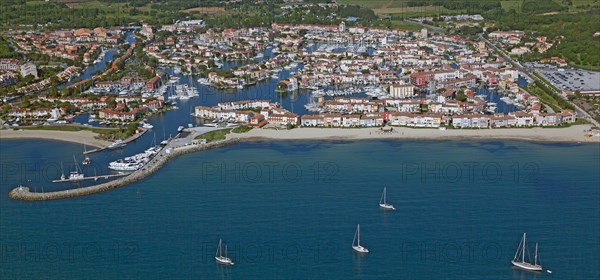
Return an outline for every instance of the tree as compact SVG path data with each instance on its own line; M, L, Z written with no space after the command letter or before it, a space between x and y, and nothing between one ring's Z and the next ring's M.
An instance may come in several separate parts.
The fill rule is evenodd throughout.
M21 108L28 108L32 105L31 104L28 98L27 97L23 97L21 105Z
M115 99L116 98L110 98L106 101L107 105L107 108L116 108L117 103Z
M459 90L455 97L455 99L461 101L461 102L465 102L467 99L466 94L465 96L464 90Z

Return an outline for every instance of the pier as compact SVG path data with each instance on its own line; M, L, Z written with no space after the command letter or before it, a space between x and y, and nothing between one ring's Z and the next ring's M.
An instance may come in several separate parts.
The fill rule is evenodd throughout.
M83 152L84 156L86 154L88 154L102 151L108 148L104 147L102 148L98 148L90 150L87 150Z
M148 129L142 128L140 128L140 132L137 133L123 140L123 143L127 144L131 142L136 140L148 131ZM104 150L108 149L108 147L104 147L102 148L98 148L91 150L87 150L83 152L84 155L87 154L99 152Z
M75 180L69 179L60 180L62 179L55 180L52 180L53 183L72 182L78 182L84 180L90 180L107 179L117 177L127 176L129 174L124 174L113 174L94 176L84 177L84 178Z
M10 191L8 195L12 199L16 200L35 201L42 201L63 199L79 197L107 191L121 187L141 180L157 171L170 160L184 154L216 148L236 144L240 142L239 138L225 140L204 144L192 144L181 146L175 146L173 139L156 155L146 164L140 169L126 176L111 181L96 185L80 188L50 192L31 192L29 188L24 186L19 186Z

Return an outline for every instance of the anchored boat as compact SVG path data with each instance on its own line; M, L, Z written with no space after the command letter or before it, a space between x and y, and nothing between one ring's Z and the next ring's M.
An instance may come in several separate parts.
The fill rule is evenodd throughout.
M379 207L385 210L395 210L395 208L392 204L388 203L387 202L386 187L384 187L384 188L381 199L380 200Z
M219 264L226 265L234 265L233 261L229 258L227 256L227 246L225 246L225 256L222 255L222 239L220 239L216 254L215 255L216 262Z
M542 271L542 266L538 262L538 245L536 242L535 249L535 254L533 263L526 261L525 254L529 255L527 248L526 232L524 233L518 248L512 261L513 265L522 269L530 271Z
M360 245L360 226L358 223L357 228L352 245L352 247L355 252L364 254L369 253L369 250L366 248ZM356 242L356 246L355 244Z

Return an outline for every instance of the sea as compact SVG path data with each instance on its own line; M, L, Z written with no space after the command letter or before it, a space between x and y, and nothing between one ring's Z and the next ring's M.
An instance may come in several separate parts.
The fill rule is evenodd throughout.
M596 144L482 140L462 141L367 140L363 141L277 141L249 142L178 157L154 174L140 181L118 189L94 195L65 200L32 202L10 200L6 194L18 184L24 184L37 192L80 187L74 184L57 184L49 182L76 167L73 155L80 166L83 145L43 140L1 140L0 148L0 279L600 279L600 146ZM108 161L147 147L154 137L149 134L120 151L106 151L91 155L93 164L83 168L86 175L103 174ZM536 242L539 248L539 260L545 271L536 273L516 269L510 265L523 234L527 233L529 255L532 259ZM218 266L213 258L221 238L235 266ZM366 255L355 254L351 247L359 223L361 244L371 251ZM378 206L384 186L397 211L383 211Z

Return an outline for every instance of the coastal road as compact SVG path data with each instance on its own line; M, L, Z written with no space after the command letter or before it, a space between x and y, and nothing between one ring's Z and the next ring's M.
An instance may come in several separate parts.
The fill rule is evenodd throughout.
M513 65L516 69L530 80L537 81L544 85L558 96L567 102L575 108L577 116L579 117L583 116L586 120L592 123L595 127L600 127L600 124L585 111L578 106L567 98L566 95L559 91L555 90L553 86L548 84L546 81L539 78L535 75L531 74L529 70L513 59L502 50L494 44L485 38L480 34L479 36L480 40L483 40L486 44L489 47L499 54L507 61Z

